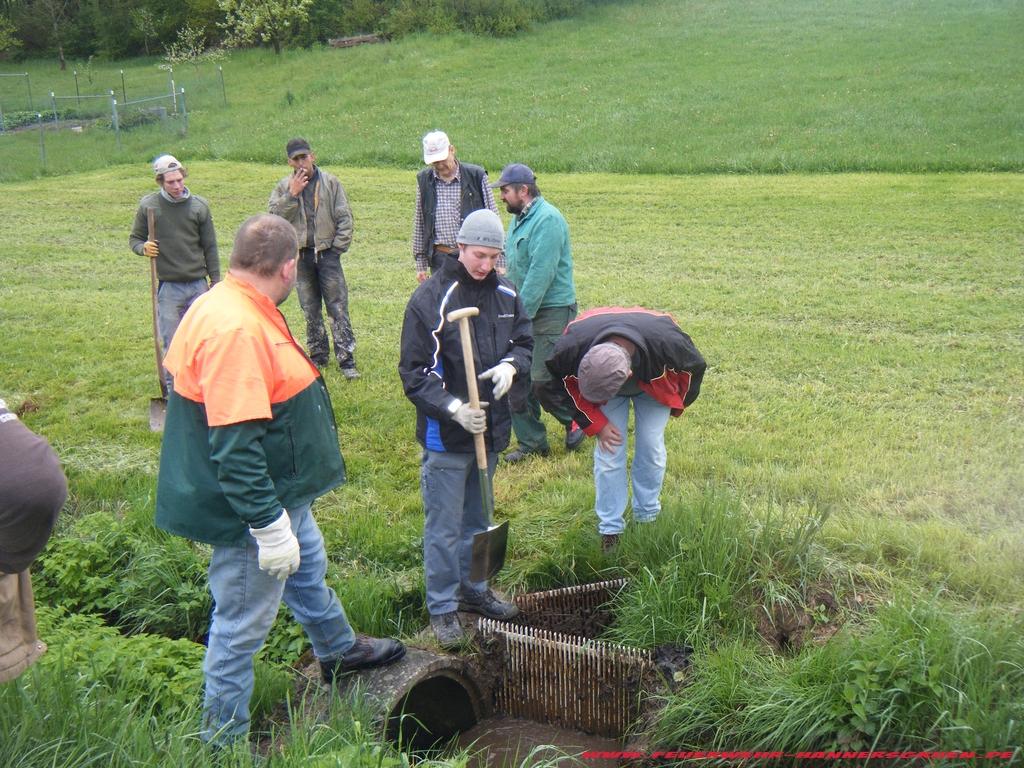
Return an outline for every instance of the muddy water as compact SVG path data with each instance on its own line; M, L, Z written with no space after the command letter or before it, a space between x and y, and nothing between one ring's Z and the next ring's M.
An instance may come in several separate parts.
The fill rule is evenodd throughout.
M516 768L533 765L544 760L551 760L550 764L566 768L573 766L585 766L589 768L619 768L618 760L590 759L582 760L578 757L584 750L619 751L624 747L618 741L521 719L499 716L481 721L469 730L461 733L456 742L458 747L472 749L478 755L468 763L469 768ZM534 757L524 763L532 751ZM552 761L559 756L566 756L556 762Z

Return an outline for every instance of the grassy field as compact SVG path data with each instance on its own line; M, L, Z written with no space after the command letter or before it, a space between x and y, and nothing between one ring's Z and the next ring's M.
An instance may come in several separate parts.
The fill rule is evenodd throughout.
M124 151L117 152L109 132L97 128L47 135L48 172L56 174L119 163L140 164L169 148L185 158L277 162L286 139L298 132L310 137L323 160L350 165L416 167L419 136L437 126L448 129L464 156L495 170L516 159L544 170L634 173L707 173L825 171L1021 170L1024 166L1021 116L1024 112L1024 46L1020 45L1024 6L1008 0L820 2L655 0L598 4L579 17L541 26L515 39L416 36L387 44L340 50L289 51L278 58L266 51L238 52L223 64L230 107L222 106L218 74L212 65L176 69L176 84L186 88L190 106L189 135L183 139L155 128L138 128L123 135ZM120 69L125 69L129 97L167 92L168 81L154 59L77 65L82 92L121 94ZM27 133L0 137L0 181L29 178L39 173L39 136ZM45 114L49 91L74 96L72 70L60 74L53 62L29 62L3 68L31 73L35 103ZM26 86L17 78L0 78L0 101L5 111L24 108Z
M616 639L644 646L684 641L697 648L694 683L667 703L650 736L663 746L808 748L827 744L999 749L1021 745L1024 692L1024 497L1021 342L1024 177L1011 174L710 175L689 177L546 173L540 186L571 222L581 306L638 303L673 312L711 364L699 402L668 430L669 461L664 514L652 531L628 531L619 554L600 554L587 453L500 470L496 480L498 515L512 519L511 561L499 580L513 591L627 574L635 585L621 602ZM125 245L132 212L150 182L125 167L4 185L0 205L0 323L5 330L0 392L12 405L31 403L24 421L53 442L71 479L72 499L37 576L41 596L56 610L43 624L58 638L69 632L60 610L99 613L124 631L197 639L205 619L203 551L155 534L151 524L159 437L146 430L148 399L157 393L151 346L146 264ZM422 523L413 410L402 395L395 368L402 309L415 283L408 248L414 185L409 171L329 165L345 182L356 218L355 244L345 262L363 379L350 385L334 370L328 376L351 481L317 506L332 560L331 578L358 628L425 640L419 539ZM68 658L80 679L62 674L60 641L36 676L0 690L0 722L35 722L0 762L31 752L30 765L84 765L87 752L109 766L195 764L202 759L191 734L189 706L149 711L130 692L151 690L152 678L124 680ZM211 201L225 260L235 227L264 204L284 166L198 161L191 166L190 188ZM325 745L312 730L285 730L279 765L374 746L343 706L339 736ZM103 737L71 736L43 718L47 708L76 700L83 734L104 711L90 696L121 703L129 727ZM280 622L263 665L268 701L281 701L280 667L303 650L300 635ZM812 616L818 641L779 650L764 623L786 608ZM294 330L303 328L294 296L282 307ZM146 746L151 721L166 741L159 751ZM159 656L194 658L193 653L159 645ZM156 653L146 644L110 653ZM110 637L96 646L111 649L129 641ZM194 691L199 682L175 678L175 685Z

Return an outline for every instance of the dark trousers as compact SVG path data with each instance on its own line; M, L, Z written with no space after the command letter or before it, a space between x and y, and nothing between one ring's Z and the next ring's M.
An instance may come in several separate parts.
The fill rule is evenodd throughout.
M509 395L513 429L520 447L525 451L540 452L549 448L545 424L540 419L542 408L556 418L561 425L568 427L575 417L576 410L561 381L553 381L544 361L552 354L556 342L569 322L575 318L578 309L574 306L541 308L533 319L534 346L530 375L516 377Z
M296 285L299 301L305 317L307 326L307 354L317 366L324 367L330 360L330 350L323 318L323 308L327 307L336 358L342 368L355 366L354 357L355 341L348 310L348 296L347 285L340 261L340 255L331 250L316 253L311 249L301 249L298 264Z

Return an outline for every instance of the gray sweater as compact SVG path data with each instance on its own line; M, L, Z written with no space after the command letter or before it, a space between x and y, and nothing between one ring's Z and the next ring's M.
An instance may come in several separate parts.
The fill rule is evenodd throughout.
M130 247L136 254L143 255L143 248L147 238L147 209L152 208L156 211L155 223L159 252L157 259L157 271L160 281L183 282L207 278L216 283L220 280L220 269L215 230L207 200L193 194L179 202L170 202L158 191L142 197L136 214L129 240Z

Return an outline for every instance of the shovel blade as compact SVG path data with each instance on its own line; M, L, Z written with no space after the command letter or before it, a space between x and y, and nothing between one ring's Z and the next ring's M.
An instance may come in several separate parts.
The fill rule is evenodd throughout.
M509 522L505 521L499 525L491 527L474 535L472 543L470 571L470 581L483 581L490 580L500 571L504 564L507 546Z
M149 426L151 431L157 432L161 432L164 428L167 404L166 398L152 398L150 402L149 415Z

